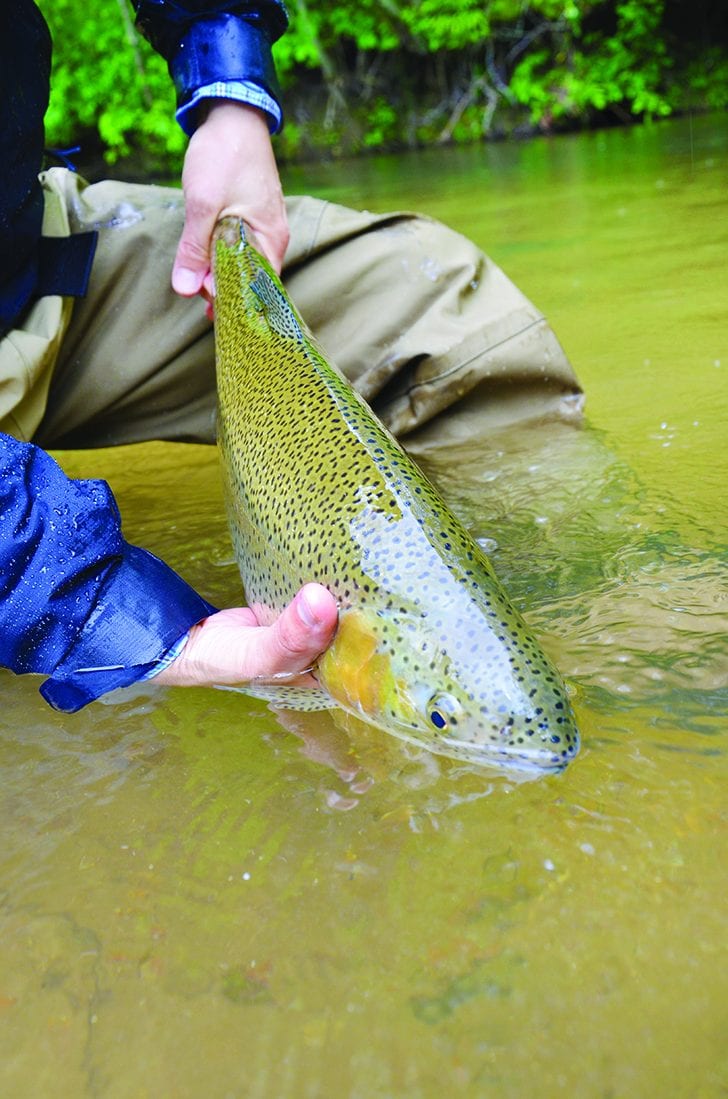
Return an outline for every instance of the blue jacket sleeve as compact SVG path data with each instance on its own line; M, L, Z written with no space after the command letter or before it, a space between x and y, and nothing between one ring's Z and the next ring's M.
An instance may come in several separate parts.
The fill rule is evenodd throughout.
M73 712L110 690L136 682L150 672L169 649L195 623L216 610L158 558L124 541L117 505L106 482L98 480L71 480L49 455L35 447L0 433L0 664L18 673L34 672L48 675L40 693L57 709Z
M285 32L288 21L286 10L281 0L233 0L213 2L200 0L133 0L139 28L166 61L177 92L178 118L199 88L245 83L257 86L280 107L280 94L270 46Z

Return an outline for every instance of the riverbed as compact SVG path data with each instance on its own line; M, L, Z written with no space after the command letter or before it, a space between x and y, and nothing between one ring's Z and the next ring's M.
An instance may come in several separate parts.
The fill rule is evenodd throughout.
M1 673L2 869L0 892L0 1092L11 1097L85 1098L437 1099L441 1096L716 1099L728 1091L726 808L728 697L728 445L727 240L728 115L601 132L289 169L286 188L372 209L418 208L474 238L549 317L588 394L584 425L545 422L502 430L476 443L427 451L426 467L456 512L489 548L500 577L570 685L582 740L581 753L564 773L529 781L435 757L375 733L344 728L325 714L274 716L261 701L228 692L138 687L68 716L53 713L37 695L38 680ZM70 474L108 478L120 502L127 538L157 552L218 605L239 603L240 588L225 525L215 452L201 447L152 445L58 456Z

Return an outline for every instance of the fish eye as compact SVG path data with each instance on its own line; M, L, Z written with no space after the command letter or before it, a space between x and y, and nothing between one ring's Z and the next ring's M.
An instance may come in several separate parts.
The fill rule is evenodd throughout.
M457 725L457 716L461 708L457 700L452 696L442 692L431 697L427 705L427 714L430 722L438 730L446 730L452 725Z

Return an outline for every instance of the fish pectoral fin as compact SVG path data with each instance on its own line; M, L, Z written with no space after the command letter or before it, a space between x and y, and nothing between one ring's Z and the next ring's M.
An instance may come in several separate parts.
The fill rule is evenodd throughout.
M272 707L284 709L308 712L319 711L336 708L337 704L327 693L322 690L288 687L270 687L266 696L262 694L257 697L265 697Z
M271 683L258 683L254 681L244 686L224 689L233 689L252 697L268 702L271 706L282 709L310 712L336 708L337 703L322 689L291 686Z

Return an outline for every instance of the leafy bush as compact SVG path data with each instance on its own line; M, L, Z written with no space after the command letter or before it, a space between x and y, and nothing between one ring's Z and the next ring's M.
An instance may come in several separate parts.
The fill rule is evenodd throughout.
M81 135L99 137L109 162L128 154L133 147L146 146L152 153L162 157L174 156L182 151L186 143L184 135L174 119L174 94L165 63L134 30L132 11L125 0L88 0L81 6L74 0L39 0L39 5L50 27L54 42L51 99L46 118L47 138L52 146L72 145Z
M541 50L525 58L516 68L511 79L510 88L517 100L530 108L532 120L539 123L556 120L565 116L576 118L588 117L591 111L603 112L610 108L625 120L630 116L663 116L672 112L672 106L667 96L667 78L672 62L660 33L665 0L624 0L614 5L615 27L584 33L575 33L568 47L561 50Z

